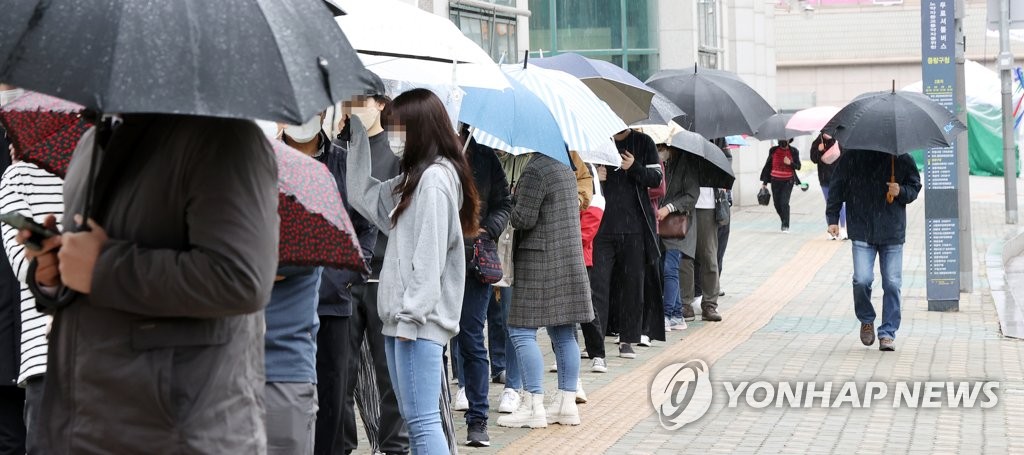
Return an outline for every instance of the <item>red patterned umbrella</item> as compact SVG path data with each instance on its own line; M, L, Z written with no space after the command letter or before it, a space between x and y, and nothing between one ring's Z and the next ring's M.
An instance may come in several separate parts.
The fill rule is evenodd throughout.
M279 261L282 265L323 266L365 271L365 266L358 241L333 177L324 165L277 140L271 140L278 164L279 213L280 219ZM15 148L15 156L63 178L79 139L91 125L82 115L83 107L60 99L32 92L26 93L0 109L0 120L5 126Z
M0 109L0 121L4 124L15 150L15 158L36 164L63 178L78 140L93 125L81 114L84 108L80 105L58 98L34 92L26 92Z

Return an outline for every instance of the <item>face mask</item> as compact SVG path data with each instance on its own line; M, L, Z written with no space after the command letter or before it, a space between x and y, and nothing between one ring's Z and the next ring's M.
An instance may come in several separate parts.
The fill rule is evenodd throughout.
M298 143L306 143L311 141L318 135L322 128L320 117L319 114L302 125L294 126L292 125L285 127L284 132L289 138Z
M276 138L278 133L278 127L277 123L269 121L261 120L255 120L255 122L264 134L266 136L269 138Z
M396 156L401 159L404 155L405 143L405 139L401 135L392 133L388 135L388 140L389 146L394 154Z
M365 108L351 113L355 116L359 118L364 127L368 130L372 128L376 124L378 120L381 112L374 108Z
M23 89L14 89L8 90L0 91L0 106L5 105L12 101L23 93Z

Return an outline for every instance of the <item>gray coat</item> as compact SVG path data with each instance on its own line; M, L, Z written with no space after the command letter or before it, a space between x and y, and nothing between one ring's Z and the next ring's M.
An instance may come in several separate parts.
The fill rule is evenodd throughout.
M267 453L263 418L264 352L262 308L268 303L277 265L277 167L270 146L258 128L250 121L163 115L127 117L105 153L115 163L118 149L132 152L120 156L129 163L97 209L97 221L110 236L95 265L91 295L77 297L70 305L56 312L51 334L47 373L37 436L41 454L142 453L186 454ZM78 145L66 179L64 199L68 214L81 214L94 134L91 130ZM110 183L106 159L96 181Z
M695 258L696 240L696 223L694 208L700 192L697 166L688 158L690 154L673 148L672 157L665 162L666 176L666 195L662 201L662 208L671 205L674 211L687 213L691 214L688 236L684 239L662 239L667 249L681 251L690 258Z
M511 224L516 230L517 238L514 256L515 278L512 304L507 324L518 327L537 327L589 322L594 318L589 281L583 257L579 207L575 174L568 166L544 155L534 154L519 179L515 197L516 201L511 216Z

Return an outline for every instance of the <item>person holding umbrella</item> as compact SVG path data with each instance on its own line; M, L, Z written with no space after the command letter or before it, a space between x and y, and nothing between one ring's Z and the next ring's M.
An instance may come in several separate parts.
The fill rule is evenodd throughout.
M782 233L788 233L790 228L790 199L796 178L796 171L801 169L801 163L798 150L790 145L790 140L779 140L778 145L771 148L760 176L762 183L762 188L767 188L771 183L774 206L781 222L781 229Z
M472 173L442 101L428 90L416 88L397 97L383 112L394 151L401 156L401 175L383 182L372 177L370 149L366 131L358 117L350 117L351 137L347 173L349 194L356 209L389 235L378 295L378 311L381 316L389 371L401 412L408 424L413 452L424 454L447 453L449 449L442 427L438 401L443 385L443 348L458 331L466 276L464 233L478 232L478 198Z

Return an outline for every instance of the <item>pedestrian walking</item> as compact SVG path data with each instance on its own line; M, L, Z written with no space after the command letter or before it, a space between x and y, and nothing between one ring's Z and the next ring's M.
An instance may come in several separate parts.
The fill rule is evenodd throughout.
M525 394L520 407L510 415L499 417L498 426L544 428L550 423L578 425L580 421L576 400L580 358L578 345L575 338L575 323L590 322L594 317L582 248L579 203L575 176L570 168L545 155L534 154L518 182L511 222L517 233L515 255L515 290L507 322L515 353L520 365ZM542 379L544 367L540 349L536 339L538 327L545 327L554 344L558 378L558 391L549 407L545 409Z
M871 294L876 256L878 258L882 280L883 297L882 320L877 330L880 351L894 351L896 334L901 322L901 296L903 247L906 231L906 206L916 200L922 186L915 161L908 155L895 156L880 152L856 150L846 153L832 175L826 214L829 224L828 232L834 236L840 235L839 218L843 203L847 207L849 236L852 241L853 261L854 265L853 290L855 313L861 323L860 337L863 344L870 347L875 341L875 310L871 302Z
M357 117L350 118L352 138L348 158L348 184L353 206L389 235L378 295L378 309L382 322L389 371L402 414L408 424L413 452L424 454L448 453L448 447L442 427L438 402L444 377L442 349L458 331L465 283L464 232L477 233L478 198L470 169L442 102L427 89L415 89L400 95L384 111L393 151L401 155L399 176L383 182L371 176L372 159L366 131Z
M840 158L841 159L840 148L836 140L826 133L822 133L811 143L810 157L811 161L817 165L817 173L821 189L827 204L831 185L832 176ZM847 240L848 236L846 222L846 209L844 204L839 213L838 224L840 228L839 235L835 236L830 233L827 234L830 240Z
M770 183L774 206L781 222L781 229L782 233L788 233L790 228L790 199L796 177L796 172L802 168L798 150L790 145L790 140L780 140L778 145L771 148L760 176L762 183L762 188L767 188Z
M41 453L81 453L102 449L115 453L172 452L207 453L263 453L267 451L264 421L264 308L270 299L278 258L277 166L270 144L253 121L181 115L127 114L108 137L109 126L105 120L102 135L91 128L80 141L65 180L64 207L78 226L89 225L88 232L65 224L65 235L48 239L41 251L30 251L29 287L42 307L55 310L36 442ZM91 205L94 219L80 219L87 203L90 164L95 140L103 144ZM50 216L44 225L56 229L56 218ZM27 239L28 231L21 231L18 239Z
M665 147L661 153L665 157L666 195L656 215L659 221L674 213L678 213L689 218L689 231L685 238L662 238L666 251L664 259L664 296L663 301L666 330L683 330L687 328L683 305L684 301L692 314L690 302L693 298L693 259L696 255L697 241L697 229L695 217L696 203L700 194L698 167L686 159L689 154L675 148Z

